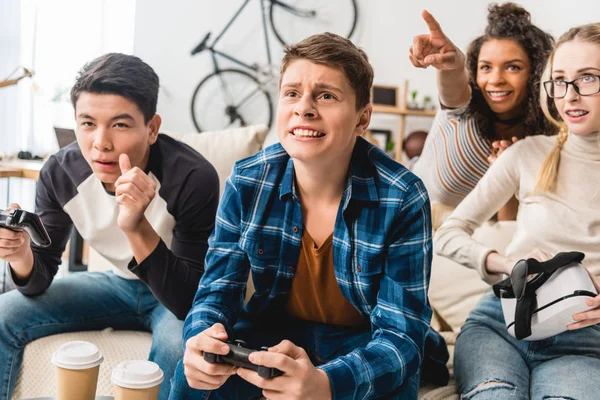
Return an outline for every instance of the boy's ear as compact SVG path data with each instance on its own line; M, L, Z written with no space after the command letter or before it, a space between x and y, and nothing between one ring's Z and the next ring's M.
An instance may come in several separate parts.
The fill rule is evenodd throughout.
M355 130L358 136L362 136L367 129L370 123L371 118L373 109L370 103L365 106L362 109L359 113L357 124Z
M150 145L154 144L156 142L159 132L162 121L161 117L157 114L155 114L148 124L148 129L150 130L148 139Z

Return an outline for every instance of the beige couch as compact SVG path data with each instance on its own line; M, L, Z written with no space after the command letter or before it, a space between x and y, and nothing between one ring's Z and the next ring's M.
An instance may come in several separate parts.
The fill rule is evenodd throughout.
M95 343L104 354L104 361L101 366L97 394L107 396L114 395L110 379L111 370L123 359L146 359L150 350L151 335L145 332L117 331L107 329L103 331L66 333L42 338L27 345L24 352L23 365L20 371L13 399L21 399L55 395L55 379L54 370L50 362L53 351L66 341L75 340L85 340ZM441 257L434 256L430 294L431 304L435 311L432 324L445 337L452 355L456 336L468 313L488 286L480 280L476 273ZM173 137L183 141L198 150L214 165L219 175L222 190L226 179L235 161L253 154L262 148L267 132L266 127L251 127L227 131L183 134L179 133L168 133ZM514 231L514 224L488 224L477 231L478 237L498 249L503 249ZM441 388L426 386L422 387L419 394L419 400L459 399L455 387L451 385ZM91 271L109 269L107 262L91 250L89 264ZM452 357L448 365L452 369Z
M422 400L458 400L459 396L454 385L453 372L453 354L456 338L469 313L477 303L483 294L489 289L489 285L482 281L477 273L442 256L433 255L432 270L429 294L429 299L434 312L432 326L441 333L448 345L450 356L448 365L451 375L451 381L449 385L443 388L435 388L429 391L425 388L418 398ZM504 221L496 223L488 222L474 232L474 236L477 240L498 251L502 252L512 239L516 226L515 221Z

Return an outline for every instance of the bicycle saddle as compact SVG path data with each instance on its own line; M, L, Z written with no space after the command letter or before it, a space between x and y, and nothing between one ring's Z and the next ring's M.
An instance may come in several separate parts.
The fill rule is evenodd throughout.
M208 32L201 42L191 51L191 54L192 56L204 50L206 47L207 42L211 35L211 32Z

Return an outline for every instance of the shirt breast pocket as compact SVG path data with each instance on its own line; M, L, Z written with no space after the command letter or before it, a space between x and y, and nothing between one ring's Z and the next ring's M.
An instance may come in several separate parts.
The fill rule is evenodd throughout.
M248 239L240 241L240 246L247 256L251 267L253 283L257 294L270 290L272 286L278 271L280 247L278 243L279 241L272 238L262 238L260 239Z
M356 261L353 269L354 279L356 284L356 288L359 292L360 296L371 308L375 306L380 283L381 276L383 272L383 258L380 254L359 253L356 258Z

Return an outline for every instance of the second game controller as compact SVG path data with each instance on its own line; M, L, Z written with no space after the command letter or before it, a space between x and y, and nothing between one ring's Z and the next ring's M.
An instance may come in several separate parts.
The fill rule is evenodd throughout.
M9 211L4 210L0 210L0 227L6 228L15 231L26 231L29 235L32 241L37 245L41 247L47 247L51 244L51 240L41 220L37 214L18 209L14 209Z
M276 377L283 374L279 369L256 365L249 361L248 357L251 353L256 351L245 347L246 343L241 340L236 340L233 342L226 342L230 349L228 355L223 355L205 352L204 355L204 360L210 363L223 363L249 369L256 371L260 377L267 379ZM263 347L260 349L266 351L267 347Z

